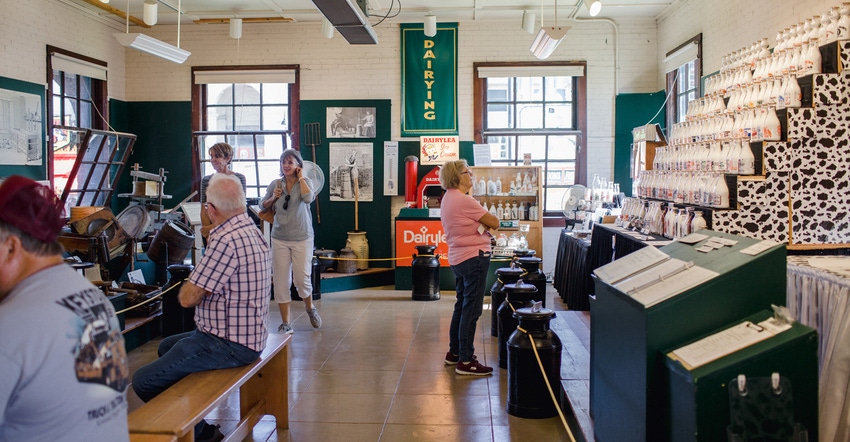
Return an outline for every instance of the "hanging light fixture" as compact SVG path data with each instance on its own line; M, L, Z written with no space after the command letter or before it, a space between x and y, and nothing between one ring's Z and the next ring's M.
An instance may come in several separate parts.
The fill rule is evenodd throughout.
M143 8L143 19L144 23L150 26L153 26L157 24L158 12L158 4L157 0L145 0Z
M231 18L229 21L229 36L234 39L240 39L242 36L242 23L243 23L241 18Z
M334 35L334 27L333 25L327 18L323 18L322 27L322 35L326 38L328 39L332 39Z
M430 13L424 17L424 32L425 36L430 37L434 37L437 32L437 25L436 16Z
M177 45L175 46L169 44L152 37L139 33L129 33L129 13L125 14L125 33L114 33L113 35L122 46L128 47L177 63L183 63L191 54L190 52L180 48L180 28L181 0L178 0ZM129 0L127 0L127 11L129 11Z
M557 26L557 0L555 2L555 27L541 27L530 48L530 50L535 57L542 60L548 58L560 43L570 27L561 27Z
M528 11L523 11L522 24L522 29L528 33L533 35L534 31L536 16L535 14Z
M588 11L590 16L594 17L598 15L601 11L602 7L602 3L601 0L593 0L589 3L588 7Z

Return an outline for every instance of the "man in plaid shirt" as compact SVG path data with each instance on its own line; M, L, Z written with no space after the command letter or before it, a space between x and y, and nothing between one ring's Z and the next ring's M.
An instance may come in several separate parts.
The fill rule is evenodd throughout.
M240 181L230 176L216 173L210 181L207 191L207 210L213 223L205 254L179 292L179 302L184 307L197 306L194 317L197 328L190 332L174 335L163 339L158 349L159 358L134 373L132 386L139 398L147 402L190 373L214 369L228 368L250 364L258 358L265 346L268 334L267 328L271 281L271 259L268 245L246 211L245 197ZM202 421L195 429L196 441L219 440L221 433L218 428Z

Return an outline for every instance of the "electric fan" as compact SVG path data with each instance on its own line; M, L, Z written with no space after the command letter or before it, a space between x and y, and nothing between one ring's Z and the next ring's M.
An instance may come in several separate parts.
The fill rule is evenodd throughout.
M325 175L321 168L316 163L305 160L303 162L302 175L309 181L310 187L316 194L320 193L325 183Z
M567 192L563 195L561 204L563 213L565 217L565 227L568 229L573 229L576 224L580 224L582 221L576 219L576 212L578 211L581 200L585 198L587 188L582 185L574 185L569 187Z

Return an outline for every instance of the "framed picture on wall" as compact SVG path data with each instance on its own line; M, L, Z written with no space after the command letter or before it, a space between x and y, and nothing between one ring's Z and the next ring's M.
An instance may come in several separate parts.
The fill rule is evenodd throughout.
M326 127L327 129L326 138L376 138L376 115L374 107L328 107L326 111Z
M42 96L14 90L0 88L0 165L43 165L43 127Z
M355 201L355 191L359 202L373 202L374 187L373 144L366 142L360 143L329 143L329 174L330 201Z

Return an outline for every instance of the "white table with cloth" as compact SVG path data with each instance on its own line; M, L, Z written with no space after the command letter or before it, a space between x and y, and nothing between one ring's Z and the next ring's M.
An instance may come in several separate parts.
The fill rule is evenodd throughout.
M850 441L850 256L789 256L787 268L787 306L798 322L817 329L819 338L819 435L821 441Z

